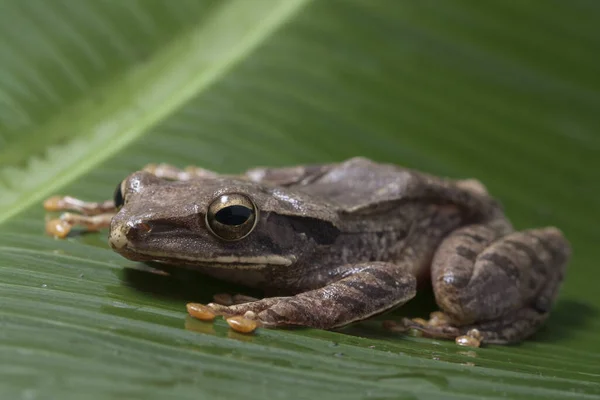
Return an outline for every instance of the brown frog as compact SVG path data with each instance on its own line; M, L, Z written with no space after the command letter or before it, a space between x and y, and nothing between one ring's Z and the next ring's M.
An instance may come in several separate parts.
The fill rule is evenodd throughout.
M515 232L496 200L489 196L484 186L476 180L449 180L393 165L376 163L364 158L353 158L341 163L280 168L255 168L240 176L221 175L199 168L178 169L164 164L152 165L130 175L119 185L113 201L88 203L69 197L47 199L46 210L78 210L81 214L66 213L47 224L48 232L64 238L75 224L93 230L110 226L109 246L128 259L188 266L214 277L262 289L273 296L258 300L238 295L224 302L234 303L207 305L217 315L243 315L267 327L303 326L327 329L337 328L401 306L415 296L418 277L430 276L439 312L433 313L430 320L415 319L392 325L396 330L417 329L432 337L454 338L460 344L478 346L480 342L501 344L521 341L535 332L549 314L560 287L570 255L570 245L558 228L550 227Z

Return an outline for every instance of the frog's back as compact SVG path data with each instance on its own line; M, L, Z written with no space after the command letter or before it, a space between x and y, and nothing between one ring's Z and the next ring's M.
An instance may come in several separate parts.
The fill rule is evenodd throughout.
M380 208L382 204L398 203L414 201L453 204L479 214L486 215L493 214L498 208L498 204L485 193L478 193L464 188L455 180L440 178L413 170L390 164L377 163L363 157L356 157L341 163L323 166L322 172L317 179L302 185L301 190L328 200L335 204L344 212L368 212L373 209Z
M316 180L304 185L301 190L334 202L344 209L350 211L357 208L361 208L375 202L401 198L411 191L410 188L414 185L415 176L408 171L394 165L380 164L364 158L353 158L342 163L323 166L322 174Z

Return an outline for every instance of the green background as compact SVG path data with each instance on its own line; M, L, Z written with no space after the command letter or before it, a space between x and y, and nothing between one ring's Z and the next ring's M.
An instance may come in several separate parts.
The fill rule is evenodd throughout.
M600 73L600 2L593 0L419 0L193 0L85 0L0 0L0 397L9 399L126 398L130 399L197 398L287 399L291 398L374 399L403 398L600 398L600 335L597 256L600 161ZM237 172L253 166L339 161L357 154L454 178L477 177L500 199L517 228L558 225L572 242L574 255L561 296L549 321L532 340L517 346L463 349L450 342L385 334L376 322L366 322L339 333L312 330L260 331L252 337L234 334L221 319L213 325L186 318L185 301L208 301L214 293L241 289L184 272L173 277L156 276L107 249L104 232L57 241L44 235L43 198L53 194L72 194L92 201L109 198L120 179L149 162L169 162L181 166L193 164L223 172ZM427 292L396 316L424 313L434 307Z

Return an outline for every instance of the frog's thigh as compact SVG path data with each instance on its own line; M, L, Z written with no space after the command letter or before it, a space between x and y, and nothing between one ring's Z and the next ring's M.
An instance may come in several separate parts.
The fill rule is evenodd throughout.
M497 239L493 229L483 225L474 225L457 230L442 242L434 257L432 264L432 281L437 303L450 317L454 325L467 328L476 328L482 331L484 341L502 343L519 341L532 334L546 318L558 292L570 253L569 244L557 228L545 228L512 233Z
M337 279L321 288L301 293L296 296L267 298L256 302L216 308L217 312L227 314L244 314L249 311L256 314L256 318L266 327L297 326L305 326L324 329L329 329L342 326L355 321L361 320L402 304L414 297L416 290L416 280L410 273L410 268L382 262L373 262L349 266L345 270L341 269Z

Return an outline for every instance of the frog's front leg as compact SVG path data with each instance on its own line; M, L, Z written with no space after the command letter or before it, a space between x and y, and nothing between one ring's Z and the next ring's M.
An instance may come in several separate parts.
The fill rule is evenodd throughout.
M46 232L54 237L65 238L74 226L79 225L83 226L89 231L95 231L110 226L110 222L116 211L115 203L111 200L100 202L86 202L70 196L54 196L44 200L44 207L46 211L77 211L79 214L68 212L63 213L58 219L53 219L46 222Z
M371 262L340 268L332 274L330 282L321 288L286 297L272 297L253 302L230 306L208 304L219 315L244 315L249 318L257 319L264 327L301 326L328 329L339 327L371 316L401 305L413 298L416 292L416 280L408 267L382 262Z
M448 337L443 332L453 332L459 344L476 345L480 342L504 344L518 342L533 334L547 317L559 290L570 254L570 246L560 231L553 227L512 233L503 236L491 225L474 225L457 230L441 243L432 262L432 283L437 303L445 313L446 319L437 316L437 324L407 323L432 336Z
M57 219L53 219L46 222L46 232L50 235L60 238L64 238L67 236L74 226L83 226L89 232L98 230L109 227L114 213L110 213L95 215L83 215L71 213L64 213Z
M88 202L69 196L52 196L44 201L44 209L51 212L60 211L76 211L84 215L96 215L110 213L114 213L116 210L115 204L113 200L108 200L100 202Z

